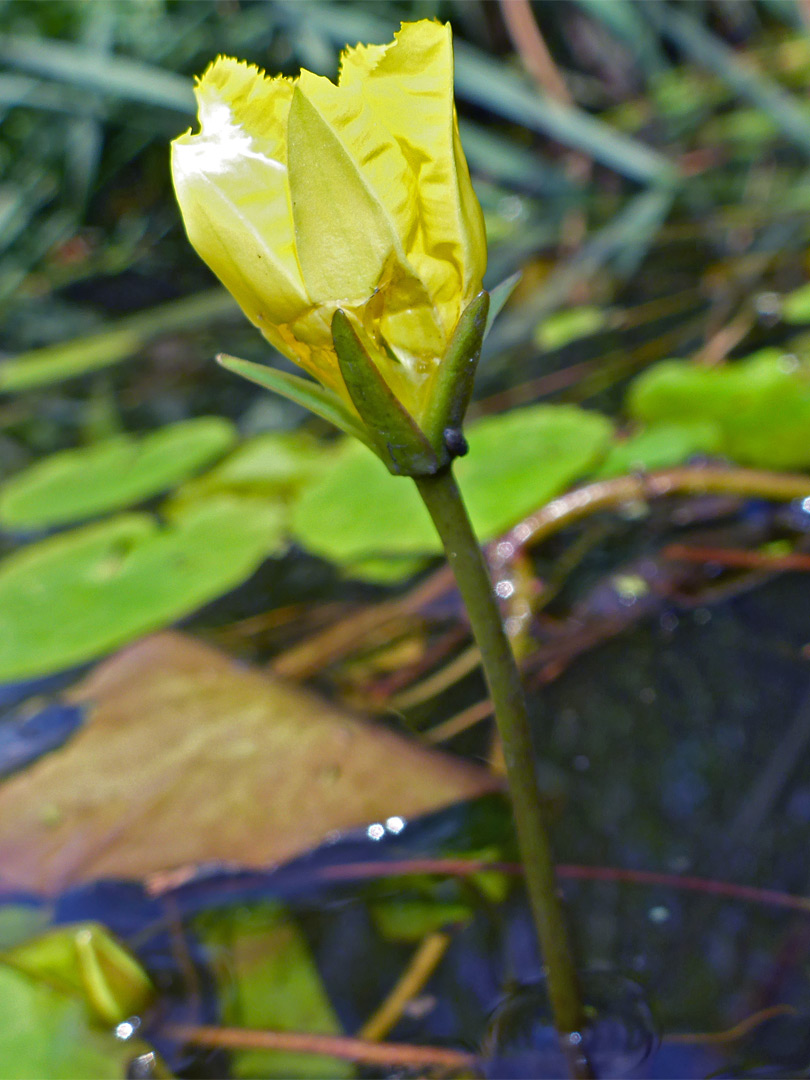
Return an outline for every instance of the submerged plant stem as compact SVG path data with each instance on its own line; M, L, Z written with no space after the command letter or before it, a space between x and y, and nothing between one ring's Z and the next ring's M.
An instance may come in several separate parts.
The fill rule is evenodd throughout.
M592 1075L577 1039L570 1036L583 1031L585 1020L573 955L557 888L553 859L538 788L527 707L518 669L503 624L487 567L450 466L431 476L413 478L439 533L469 616L474 637L479 648L502 743L517 835L531 907L547 973L547 984L554 1021L572 1076L585 1079Z

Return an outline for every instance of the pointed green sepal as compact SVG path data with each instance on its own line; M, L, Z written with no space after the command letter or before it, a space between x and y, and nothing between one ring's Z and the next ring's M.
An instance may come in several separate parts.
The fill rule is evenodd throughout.
M392 473L412 476L434 474L441 463L424 434L411 416L404 408L390 388L369 355L345 313L338 308L332 319L332 336L342 375L350 396L376 444L374 448Z
M353 415L338 395L314 382L268 366L244 360L225 354L219 354L216 358L218 363L226 369L278 394L316 414L345 433L359 439L376 452L369 433L359 419Z
M484 336L485 341L496 318L510 297L522 277L522 271L517 271L489 291L490 301Z
M465 445L461 433L463 422L472 394L474 379L486 329L490 298L486 291L482 290L463 311L435 377L424 423L426 434L435 448L445 448L452 457L463 453Z

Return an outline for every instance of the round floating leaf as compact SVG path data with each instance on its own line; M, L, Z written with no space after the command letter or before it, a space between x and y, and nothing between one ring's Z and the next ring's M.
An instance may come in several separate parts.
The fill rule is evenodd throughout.
M310 550L340 564L384 556L423 555L441 550L430 519L410 478L392 477L378 457L360 443L349 441L343 447L332 466L321 478L303 491L292 512L292 533Z
M707 421L683 422L677 423L658 423L642 430L621 441L616 441L596 474L597 478L608 478L639 471L649 471L671 467L683 463L694 455L718 453L722 445L722 433L718 424Z
M285 497L292 494L304 484L318 477L334 454L332 446L326 446L304 432L267 432L245 440L220 463L202 475L186 482L176 493L177 500L226 493L260 496Z
M534 406L478 421L469 427L470 454L456 462L456 472L480 539L489 540L550 499L600 462L609 445L613 425L604 417L572 406ZM338 563L356 568L381 567L381 559L437 553L440 547L435 531L412 483L405 479L394 478L366 448L349 442L321 478L305 489L293 509L293 533L308 549Z
M165 527L146 514L129 514L51 538L25 548L0 563L0 681L9 681L57 671L89 660L147 632L172 623L246 580L281 537L281 512L256 500L220 498L194 503Z
M709 421L718 424L722 436L720 450L729 457L744 464L777 469L810 467L810 366L776 348L767 348L745 359L710 369L687 361L665 361L652 367L632 385L628 399L629 410L635 418L651 424L658 422Z
M589 306L581 306L554 313L546 317L536 329L534 336L535 343L546 352L559 349L578 339L594 334L603 329L609 324L609 313L597 307Z
M174 424L141 438L120 435L86 448L56 453L15 475L0 488L0 525L15 529L45 528L76 522L133 505L173 487L223 455L236 442L237 434L233 425L220 417L204 417Z
M596 466L608 451L613 430L613 424L604 416L572 406L536 405L480 420L469 428L469 454L458 462L456 472L475 528L482 541L493 538L554 497Z

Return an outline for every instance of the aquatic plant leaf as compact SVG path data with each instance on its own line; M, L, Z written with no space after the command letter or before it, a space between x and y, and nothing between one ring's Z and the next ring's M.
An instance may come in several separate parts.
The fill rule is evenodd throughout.
M294 921L277 905L265 903L219 910L202 915L195 920L195 931L207 949L210 963L218 986L220 1018L223 1025L259 1029L303 1031L319 1034L339 1034L343 1031L328 997L306 940ZM347 1062L332 1058L275 1051L241 1050L232 1055L231 1074L244 1080L278 1078L294 1080L327 1076L338 1078L354 1076L354 1068Z
M650 471L674 466L684 462L694 455L718 453L722 445L722 433L719 425L710 421L697 420L693 422L686 420L681 422L657 423L636 432L624 439L615 441L605 459L595 474L595 478L607 478L640 471Z
M469 454L458 462L456 470L473 523L480 538L486 540L493 538L561 492L599 463L607 452L613 431L613 423L603 415L573 406L555 405L536 405L483 419L471 424L468 432Z
M148 1046L137 1040L120 1041L109 1028L94 1028L81 997L63 993L0 962L0 1058L5 1080L29 1080L33 1077L52 1077L61 1080L85 1080L88 1076L102 1080L124 1080L130 1061L149 1050ZM168 1076L159 1064L155 1076Z
M596 465L608 449L613 425L603 416L574 407L540 405L473 422L468 428L469 454L456 462L455 469L477 531L482 541L493 538L565 488ZM367 560L439 553L440 546L428 516L412 485L392 479L366 449L349 443L322 477L304 490L292 510L292 534L310 550L336 562L362 568Z
M185 482L175 493L173 500L182 501L186 499L206 497L216 494L233 494L285 499L291 498L302 486L318 477L333 455L333 447L322 443L304 432L273 432L260 433L243 441L223 460L201 475Z
M781 308L781 315L786 322L800 324L810 322L810 283L807 283L783 297Z
M11 681L61 670L90 660L145 633L167 626L244 581L279 543L282 526L278 509L253 499L219 498L195 502L162 528L149 514L128 514L32 544L0 562L0 681Z
M370 558L428 555L441 550L434 529L413 485L407 478L393 478L380 460L357 442L346 442L331 466L318 481L307 487L292 507L291 534L310 551L339 564L360 563Z
M609 321L609 314L598 306L579 306L551 314L540 323L534 334L535 343L546 352L561 348L576 340L596 333L605 328Z
M391 941L418 943L428 934L470 922L474 914L472 905L459 900L455 901L406 896L402 897L389 897L373 902L370 906L370 913L380 934Z
M686 361L670 360L654 365L633 383L628 394L627 407L632 417L650 424L658 422L707 421L718 424L722 437L719 450L739 463L778 469L810 467L810 363L800 361L776 348L766 348L748 357L719 367L709 368Z
M5 885L51 893L75 883L103 877L139 878L215 862L263 868L309 850L335 833L398 815L407 819L493 789L497 781L486 770L416 744L384 728L364 722L312 694L244 666L216 650L177 633L163 633L140 642L101 664L70 696L91 706L87 721L68 744L7 780L0 790L0 879Z
M154 987L136 958L101 925L93 922L85 922L51 929L16 945L0 955L0 962L47 984L57 990L83 999L92 1017L100 1024L117 1024L146 1008L154 996Z
M211 416L175 423L140 438L122 434L87 447L52 454L12 477L0 487L0 525L8 529L37 529L73 523L137 504L174 486L220 457L237 441L236 428L226 419Z

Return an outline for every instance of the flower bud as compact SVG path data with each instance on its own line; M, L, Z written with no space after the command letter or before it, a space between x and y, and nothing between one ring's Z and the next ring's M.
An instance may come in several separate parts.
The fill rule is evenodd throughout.
M465 309L481 291L487 255L483 219L459 140L453 98L453 64L450 26L427 20L403 24L392 43L382 46L359 46L344 51L338 84L304 70L296 80L268 77L255 66L219 57L197 83L200 132L183 134L172 144L172 173L189 240L271 344L338 395L355 414L358 406L344 381L331 332L336 311L342 311L372 363L403 410L419 425L431 411L431 399L443 360Z

